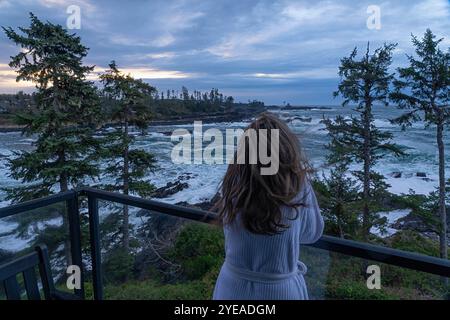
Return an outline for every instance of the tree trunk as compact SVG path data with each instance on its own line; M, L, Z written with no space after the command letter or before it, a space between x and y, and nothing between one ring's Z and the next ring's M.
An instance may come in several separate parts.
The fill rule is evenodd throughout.
M125 123L124 138L126 139L126 143L124 149L123 158L124 162L123 171L123 193L127 195L129 194L129 156L128 133L128 122L126 119ZM123 247L128 254L129 248L129 210L128 205L124 205L123 212L123 223L122 227L123 237Z
M369 209L370 193L370 179L371 157L370 151L371 133L370 122L371 108L371 104L370 99L366 97L366 105L363 118L364 132L364 144L363 179L363 201L364 205L363 210L363 228L362 237L364 241L368 240L370 229L370 213Z
M343 218L344 212L343 205L340 203L339 202L336 209L337 215L337 221L339 233L340 238L344 238L345 236L343 226Z
M445 165L445 154L443 136L443 131L444 127L443 123L442 114L439 114L439 120L437 126L437 141L439 157L439 205L440 227L439 231L440 245L440 254L441 258L448 259L447 237L447 233L446 200L445 202L446 194Z
M64 240L64 253L67 265L68 266L72 265L71 244L70 240L70 236L66 236ZM53 77L53 84L57 91L56 98L53 99L53 105L56 111L62 109L61 104L58 97L60 96L59 87L59 80L57 77ZM60 182L59 180L60 188L60 192L65 192L69 190L68 183L68 177L67 172L60 173ZM60 166L64 165L66 161L66 154L64 148L58 150L57 155L58 153L58 162ZM70 227L69 229L68 212L62 212L63 224L63 230L69 234Z

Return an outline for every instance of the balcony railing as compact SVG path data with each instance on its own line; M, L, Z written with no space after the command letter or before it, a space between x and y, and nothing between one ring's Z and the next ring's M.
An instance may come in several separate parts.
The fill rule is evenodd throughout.
M153 212L210 224L215 218L215 214L197 209L179 206L117 193L109 192L87 187L74 190L60 193L43 198L9 206L0 209L0 219L62 202L66 203L68 219L72 264L82 267L82 247L80 222L79 197L87 197L88 207L92 279L94 299L103 300L102 264L101 257L99 211L99 201L107 201L135 207ZM323 236L319 241L308 246L316 248L391 265L410 269L444 277L450 277L450 261L420 254L364 243L328 236ZM84 279L87 270L81 270L81 289L75 289L75 293L81 297L85 297Z

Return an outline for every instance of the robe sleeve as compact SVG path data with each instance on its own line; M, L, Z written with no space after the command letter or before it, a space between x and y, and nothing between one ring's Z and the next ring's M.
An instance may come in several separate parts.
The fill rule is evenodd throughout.
M300 238L300 244L310 244L314 243L319 240L323 233L324 225L324 221L320 211L315 193L309 181L305 185L303 196L303 201L305 205L299 208L300 230L299 234Z

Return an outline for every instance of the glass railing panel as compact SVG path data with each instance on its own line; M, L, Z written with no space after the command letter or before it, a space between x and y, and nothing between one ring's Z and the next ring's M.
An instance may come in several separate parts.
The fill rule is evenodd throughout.
M171 216L134 207L106 201L99 201L100 239L102 263L102 274L104 299L210 299L224 256L224 244L223 233L220 227ZM443 277L427 273L350 256L308 246L301 246L300 259L309 267L305 277L310 299L420 299L435 300L449 298L449 290ZM52 271L57 289L70 292L66 285L67 276L66 271L71 262L67 255L66 249L69 244L69 234L66 203L63 202L0 219L0 265L32 251L36 244L46 244L49 249ZM86 206L83 201L80 212L83 267L85 271L85 289L87 299L93 298L92 271L92 262L90 249L89 222ZM124 212L128 214L128 239L123 239L126 232L124 222ZM379 290L373 277L374 270L379 272ZM18 280L21 286L24 300L23 280L19 274ZM5 299L5 294L0 288L0 299Z
M401 300L405 299L412 300L437 300L448 299L448 278L428 273L355 257L312 247L302 246L301 251L301 259L308 267L308 272L305 277L311 299L359 299Z
M129 222L129 247L125 250L122 241L123 226L120 220L123 215L123 205L100 201L100 228L102 252L102 278L104 282L104 299L210 299L224 256L224 244L223 233L220 227L173 217L128 206ZM443 278L436 275L341 254L308 246L302 246L300 259L309 267L305 278L311 299L421 299L434 300L445 299L448 295ZM380 289L366 285L373 269L379 268L380 276Z
M130 206L126 208L120 204L103 201L99 201L99 211L102 265L102 274L104 299L210 299L217 275L223 260L223 231L218 227L141 209ZM128 247L124 241L123 214L124 210L128 210L129 220L129 232Z
M37 245L43 244L47 246L49 254L51 269L56 288L63 291L74 292L66 287L66 282L67 276L66 272L68 266L72 264L67 209L66 202L60 202L54 204L23 212L8 217L0 218L0 265L1 265L20 257L33 251ZM22 298L26 299L23 284L23 278L20 273L17 278L22 290ZM5 298L3 286L0 286L0 298ZM42 285L38 276L39 287L42 291Z

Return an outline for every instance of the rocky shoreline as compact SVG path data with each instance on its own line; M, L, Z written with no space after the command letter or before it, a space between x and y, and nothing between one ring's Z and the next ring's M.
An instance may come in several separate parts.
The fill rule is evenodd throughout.
M0 133L17 132L21 132L24 127L23 126L5 125L0 125Z
M258 112L229 112L227 113L216 113L208 114L204 113L200 114L190 115L171 117L169 118L150 121L150 126L172 125L187 124L191 124L195 121L201 121L204 123L227 122L232 122L248 120L254 117Z
M201 113L192 115L188 115L169 117L149 121L149 126L177 125L186 124L191 124L195 121L201 121L204 123L233 122L250 120L259 113L264 111L266 109L255 111L256 110L247 111L235 111L224 113L225 112L213 113ZM0 126L0 133L15 132L20 132L25 127L11 124L4 124ZM113 123L107 123L100 128L100 130L107 128L113 127L117 124Z
M438 241L438 237L435 231L429 228L422 218L416 215L412 211L405 216L400 218L388 226L389 227L398 230L394 233L385 237L387 239L394 237L397 232L400 231L415 231L420 233L424 237L434 241ZM152 198L160 199L169 197L181 191L189 188L189 184L187 181L192 178L192 173L186 173L179 177L179 180L174 182L169 182L164 186L157 189L153 194ZM220 194L216 193L212 198L204 201L193 204L186 202L188 201L177 202L176 205L198 209L209 212L220 198ZM397 208L393 205L392 210L405 209L403 208ZM450 231L450 213L449 215L448 223ZM424 175L421 173L417 173L418 178ZM449 239L449 246L450 244L450 237Z
M169 182L164 186L157 189L153 192L152 199L160 199L164 198L169 197L185 189L189 188L188 180L192 179L192 173L187 173L180 176L177 181L173 182ZM191 204L185 201L179 202L175 204L177 205L195 208L207 211L211 210L214 205L220 197L219 193L215 193L217 194L210 199L202 202Z

